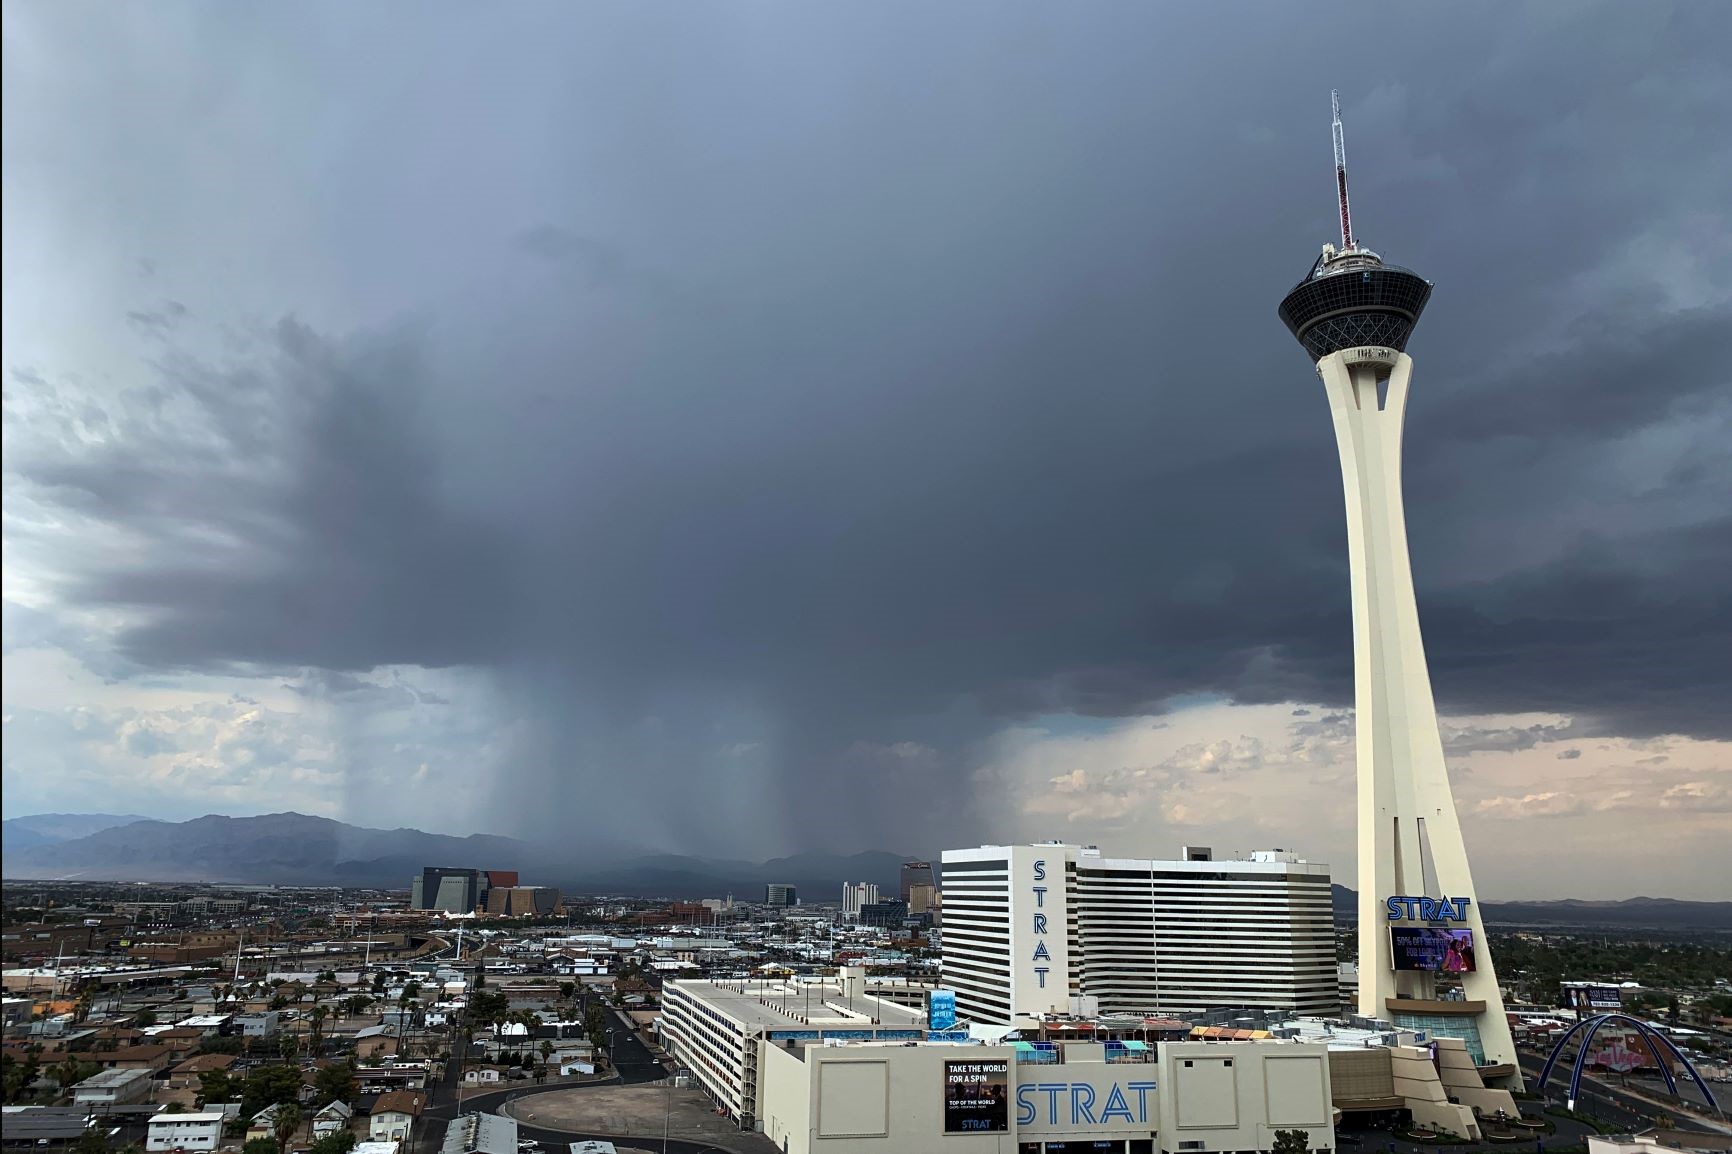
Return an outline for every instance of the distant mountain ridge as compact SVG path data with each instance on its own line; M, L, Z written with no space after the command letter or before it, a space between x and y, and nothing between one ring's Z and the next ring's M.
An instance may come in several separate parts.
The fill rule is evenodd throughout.
M16 842L8 821L3 866L7 878L123 880L407 888L413 875L429 864L519 871L525 884L551 884L573 891L628 896L719 897L731 892L742 901L760 899L768 882L792 883L806 900L838 900L844 881L873 881L893 896L903 856L878 851L847 856L809 853L759 863L668 854L623 855L605 848L582 852L492 835L448 836L411 829L379 830L351 825L332 819L290 812L249 817L206 816L183 822L119 819L87 835L50 842Z
M33 815L5 820L3 824L3 843L10 848L25 848L56 843L83 837L117 826L148 820L138 815L86 814L55 813Z
M448 836L406 828L382 831L292 812L239 818L211 815L179 823L101 815L40 815L6 820L3 869L7 878L124 880L408 888L411 877L426 864L519 870L524 884L552 884L573 893L672 898L734 897L744 901L761 900L766 883L791 883L805 902L837 902L844 882L873 881L887 897L896 894L903 855L877 851L854 854L803 853L761 862L659 853L623 853L618 846L547 846L494 835ZM1485 921L1496 926L1589 926L1646 929L1732 931L1732 903L1639 897L1616 901L1565 900L1485 903ZM1344 929L1356 923L1356 892L1339 884L1331 887L1336 924ZM80 828L81 822L95 827L91 833L43 841Z
M210 815L178 823L144 819L104 828L85 836L37 846L15 846L9 828L4 845L4 870L9 877L196 882L224 882L407 887L412 873L429 863L507 869L529 865L528 846L512 839L482 835L458 838L411 829L379 830L358 827L330 819L291 812L238 818Z

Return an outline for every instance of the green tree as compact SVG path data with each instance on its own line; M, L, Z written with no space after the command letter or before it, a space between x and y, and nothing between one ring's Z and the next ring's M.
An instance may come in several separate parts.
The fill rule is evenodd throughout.
M57 1084L62 1095L68 1093L73 1085L99 1072L100 1067L94 1063L84 1062L70 1056L50 1069L49 1073Z
M141 1010L134 1016L132 1024L135 1028L141 1029L156 1025L158 1016L150 1009L146 1008Z
M572 981L563 981L559 987L560 995L563 999L570 1000L576 991L576 983Z
M333 1101L351 1102L356 1094L355 1068L349 1061L320 1068L315 1075L315 1105L321 1108Z
M508 1000L505 995L489 991L472 994L468 1004L468 1016L471 1021L479 1025L492 1025L506 1020L511 1011Z
M309 1013L310 1037L309 1049L312 1054L316 1056L320 1053L323 1034L324 1023L329 1013L328 1008L320 1005L315 1005Z
M302 1085L301 1071L293 1067L281 1065L261 1066L250 1073L243 1082L241 1090L242 1114L250 1119L268 1106L296 1101Z
M388 983L386 972L380 971L374 975L372 983L372 990L376 993L382 993L386 991Z
M201 1105L229 1102L234 1101L239 1095L239 1088L235 1080L224 1070L209 1070L200 1074L200 1086L198 1098Z
M276 1140L267 1137L248 1140L244 1144L242 1154L280 1154Z
M20 1104L26 1093L39 1077L41 1072L40 1061L35 1052L30 1052L23 1060L19 1060L9 1053L0 1058L0 1065L3 1069L4 1100L6 1104Z
M285 1061L293 1061L298 1057L300 1050L300 1042L296 1035L284 1032L279 1036L278 1049L281 1056Z
M279 1154L285 1154L289 1143L299 1130L302 1122L302 1111L297 1103L290 1101L279 1104L273 1120L272 1130L278 1146Z
M1276 1130L1271 1154L1309 1154L1309 1140L1307 1131L1292 1129Z

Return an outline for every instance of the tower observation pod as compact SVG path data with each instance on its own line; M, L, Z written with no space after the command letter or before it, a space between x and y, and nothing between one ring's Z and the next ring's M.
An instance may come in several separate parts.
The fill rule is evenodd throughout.
M1483 925L1446 769L1412 581L1401 485L1401 441L1413 361L1405 349L1434 287L1415 272L1386 263L1354 235L1348 198L1344 139L1337 97L1333 122L1341 245L1326 244L1307 275L1282 299L1278 314L1315 364L1329 400L1343 477L1352 593L1357 747L1359 1012L1421 1033L1463 1039L1486 1085L1520 1088L1521 1075Z

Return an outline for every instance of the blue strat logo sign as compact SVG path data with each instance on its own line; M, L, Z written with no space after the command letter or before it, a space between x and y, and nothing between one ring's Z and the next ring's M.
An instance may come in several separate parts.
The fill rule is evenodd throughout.
M1049 888L1042 884L1036 884L1031 888L1036 903L1033 915L1033 932L1036 938L1036 943L1032 958L1039 988L1046 988L1050 965L1040 964L1050 962L1051 954L1044 939L1048 931L1048 915L1044 911L1044 902ZM1042 859L1033 862L1033 875L1035 883L1041 883L1047 880L1046 860Z
M1054 1127L1104 1126L1117 1122L1138 1126L1149 1124L1148 1096L1157 1088L1153 1079L1144 1081L1113 1082L1102 1090L1087 1082L1043 1082L1019 1085L1016 1095L1018 1126L1033 1126L1044 1117L1045 1124Z
M1387 918L1391 921L1416 920L1429 922L1448 921L1467 921L1467 911L1472 899L1462 898L1435 898L1423 896L1393 896L1386 899Z

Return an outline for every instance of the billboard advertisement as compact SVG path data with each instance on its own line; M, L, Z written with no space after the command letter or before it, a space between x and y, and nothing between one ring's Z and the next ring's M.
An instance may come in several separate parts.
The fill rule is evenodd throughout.
M1465 929L1456 930L1428 927L1392 927L1390 931L1393 966L1396 971L1416 971L1440 973L1466 973L1475 971L1473 932Z
M957 1022L956 1007L956 996L953 990L935 989L927 993L928 1028L932 1030L949 1030L955 1027Z
M976 1061L945 1061L944 1133L1008 1133L1009 1107L1008 1080L1008 1059Z
M1590 1010L1616 1010L1621 1008L1621 996L1618 988L1607 986L1580 985L1563 987L1564 1003L1565 1008L1585 1011Z

